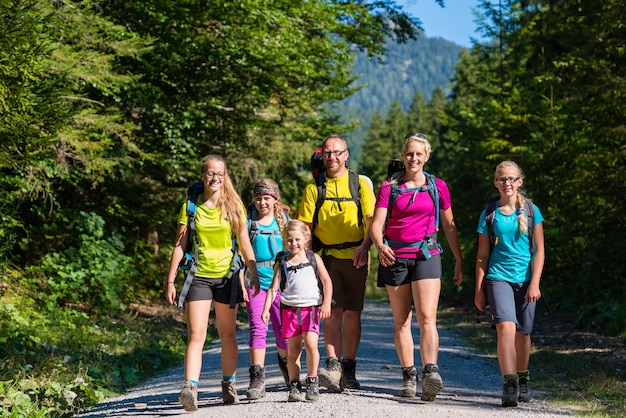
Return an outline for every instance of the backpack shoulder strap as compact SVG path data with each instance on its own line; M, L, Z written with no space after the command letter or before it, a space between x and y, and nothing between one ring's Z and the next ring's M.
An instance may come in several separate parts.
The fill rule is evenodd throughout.
M319 290L322 295L323 295L323 286L319 273L317 261L314 251L306 250L306 254L310 265L312 266L316 276Z
M358 211L358 225L360 228L363 224L363 213L361 204L360 193L360 186L359 175L355 172L349 169L349 186L351 197L357 205Z
M254 240L259 231L258 220L258 213L257 209L254 207L249 210L248 218L250 222L249 228L249 239L252 244Z
M494 225L495 211L498 204L499 199L500 195L496 194L491 196L488 200L488 203L485 209L485 221L487 225L488 229L488 234L492 249L495 244Z
M437 232L439 229L440 206L438 189L436 183L436 178L434 175L424 172L426 179L428 191L430 195L433 200L435 207L435 231Z
M327 186L324 174L324 172L319 172L314 178L318 193L317 199L315 204L315 208L312 220L314 226L318 224L319 211L326 197L326 186Z

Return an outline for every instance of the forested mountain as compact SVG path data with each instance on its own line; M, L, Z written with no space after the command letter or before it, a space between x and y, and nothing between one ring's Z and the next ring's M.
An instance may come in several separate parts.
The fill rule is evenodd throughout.
M353 74L360 77L354 84L363 87L351 96L337 104L336 108L343 121L358 121L359 124L354 131L346 135L350 143L354 159L358 159L365 134L375 111L387 113L396 99L404 111L408 110L418 91L427 101L437 86L449 92L450 83L453 78L461 47L453 43L440 38L428 38L421 32L417 39L401 44L389 42L387 46L387 53L379 59L368 59L364 53L357 53Z

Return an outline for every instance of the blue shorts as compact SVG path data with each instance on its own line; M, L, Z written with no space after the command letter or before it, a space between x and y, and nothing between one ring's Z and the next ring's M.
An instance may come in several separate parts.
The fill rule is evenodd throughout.
M442 268L440 255L436 254L431 256L428 260L424 259L408 258L396 258L394 264L387 267L379 265L377 287L394 286L398 286L411 283L411 282L423 279L441 278L442 272Z
M524 299L531 281L520 283L513 283L502 280L486 279L485 283L488 295L491 315L491 324L494 329L496 324L504 322L515 322L517 332L524 334L528 334L532 333L535 314L536 302L527 302Z

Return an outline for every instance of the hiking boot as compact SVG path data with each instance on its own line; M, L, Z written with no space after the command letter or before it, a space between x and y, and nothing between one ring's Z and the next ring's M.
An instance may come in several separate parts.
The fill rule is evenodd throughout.
M518 372L518 379L519 377L518 386L519 393L518 396L518 402L529 402L531 399L529 384L530 379L528 370L524 372Z
M239 401L238 395L236 389L236 384L235 379L231 381L222 381L222 395L224 404L238 403Z
M294 381L290 383L290 388L288 396L288 402L299 402L304 401L304 400L301 393L301 385L300 381Z
M355 375L356 364L356 360L348 360L344 359L342 362L342 370L343 368L342 377L342 383L344 388L353 389L360 389L360 384L356 378Z
M442 392L443 386L442 379L438 372L438 366L434 364L426 364L422 372L422 394L421 399L424 401L433 401L436 397L437 394Z
M265 370L263 366L258 365L254 365L249 368L250 379L250 383L246 393L247 398L251 400L259 399L265 396Z
M308 401L317 401L319 398L319 380L317 376L311 377L306 377L306 394L305 399Z
M326 368L321 368L318 370L319 384L321 386L327 388L329 392L334 393L339 393L343 391L342 382L341 384L342 376L342 366L337 357L332 357L327 359L326 360Z
M189 382L185 382L181 391L178 397L179 402L183 407L187 411L194 411L198 410L198 387Z
M278 365L284 380L287 389L290 389L291 386L287 367L287 358L282 358L277 352L277 355Z
M516 407L518 404L518 375L505 375L503 386L502 397L502 407Z
M417 388L417 370L413 365L412 367L402 368L403 383L401 388L397 396L404 397L412 397L416 396Z

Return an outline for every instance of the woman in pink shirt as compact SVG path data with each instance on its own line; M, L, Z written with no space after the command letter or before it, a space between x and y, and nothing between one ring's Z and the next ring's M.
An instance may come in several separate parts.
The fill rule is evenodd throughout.
M378 286L387 288L394 321L394 341L402 369L403 381L399 397L416 397L418 380L414 357L414 344L411 328L413 300L420 332L420 353L422 365L422 400L433 401L443 389L442 379L438 372L438 362L439 339L436 324L436 317L441 285L442 270L439 245L435 236L439 228L439 219L455 259L454 281L457 286L461 284L463 275L462 258L453 217L449 191L446 182L422 171L431 153L431 146L426 135L418 133L406 136L402 152L404 170L384 181L378 193L371 234L379 255Z

